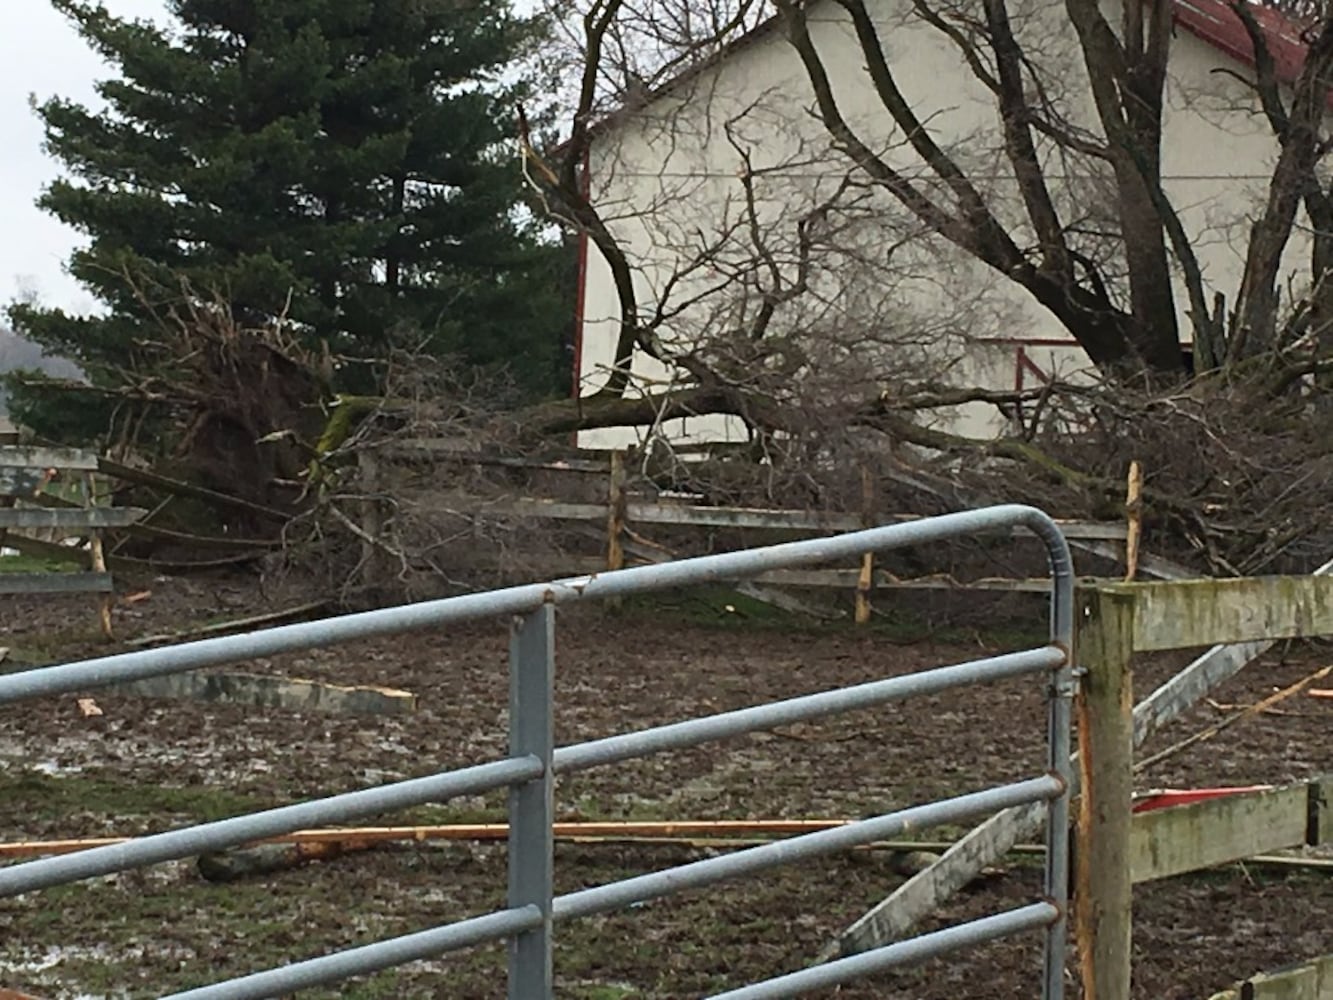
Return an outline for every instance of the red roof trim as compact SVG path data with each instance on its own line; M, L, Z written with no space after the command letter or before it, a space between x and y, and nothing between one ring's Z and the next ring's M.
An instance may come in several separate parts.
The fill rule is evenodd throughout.
M1173 0L1176 24L1225 54L1251 67L1255 65L1254 49L1240 17L1227 0ZM1308 47L1299 25L1277 11L1251 4L1251 12L1264 35L1280 82L1287 84L1294 83L1300 75Z

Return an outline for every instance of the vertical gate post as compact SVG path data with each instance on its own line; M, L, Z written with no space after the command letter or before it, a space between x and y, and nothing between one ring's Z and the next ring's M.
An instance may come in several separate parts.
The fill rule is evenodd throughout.
M1132 802L1133 717L1131 658L1133 650L1134 598L1131 594L1092 590L1080 592L1080 621L1076 659L1084 671L1078 702L1079 758L1081 786L1076 863L1076 897L1077 933L1084 1000L1128 1000L1130 994L1132 925L1129 850Z
M543 775L509 790L508 907L536 906L543 912L542 926L515 936L509 943L508 1000L551 1000L553 987L551 906L553 865L553 737L554 605L549 603L523 617L515 618L511 636L509 725L511 756L537 756L544 764Z
M1066 651L1066 660L1051 676L1047 689L1047 764L1049 771L1065 781L1064 793L1049 803L1046 820L1044 885L1047 897L1059 906L1060 916L1047 930L1044 954L1042 998L1046 1000L1064 1000L1065 970L1070 922L1068 915L1070 896L1070 806L1074 784L1071 754L1072 707L1076 692L1073 640L1074 594L1072 567L1061 564L1052 556L1053 584L1051 607L1051 642Z

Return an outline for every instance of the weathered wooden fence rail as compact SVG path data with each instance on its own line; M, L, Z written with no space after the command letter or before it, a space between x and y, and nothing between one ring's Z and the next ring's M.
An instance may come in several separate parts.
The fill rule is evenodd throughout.
M635 563L670 561L675 556L661 548L644 546L634 530L646 526L670 529L712 529L790 533L800 535L846 532L918 520L921 515L877 512L877 487L868 469L863 469L859 512L787 509L706 504L686 496L635 495L628 482L626 453L610 451L599 457L537 459L489 455L444 438L399 442L377 454L373 464L378 472L384 462L430 460L469 465L600 478L606 480L605 502L580 502L529 496L469 500L451 505L458 513L479 518L547 520L605 526L604 559L575 559L567 568L581 572L620 568ZM1047 579L991 576L961 580L947 573L901 577L876 566L874 558L863 555L859 569L828 568L770 573L746 583L743 589L751 596L785 607L805 606L772 588L833 589L855 592L857 622L869 621L872 593L879 590L979 590L1040 593L1050 589ZM1096 554L1125 564L1131 577L1139 561L1137 550L1129 552L1131 540L1138 540L1139 503L1130 502L1126 522L1062 520L1056 522L1070 543L1101 547ZM378 512L371 510L362 526L372 538L379 529Z
M9 540L17 543L25 536L18 533L43 532L54 535L57 543L70 534L88 538L90 570L65 572L0 572L0 594L33 593L90 593L110 595L114 583L107 569L101 534L104 529L129 526L146 513L138 508L97 506L93 474L98 468L98 457L94 452L71 449L0 445L0 549ZM110 599L104 595L99 604L99 619L104 634L111 636ZM58 556L62 554L62 545L48 547ZM48 500L61 506L43 506Z

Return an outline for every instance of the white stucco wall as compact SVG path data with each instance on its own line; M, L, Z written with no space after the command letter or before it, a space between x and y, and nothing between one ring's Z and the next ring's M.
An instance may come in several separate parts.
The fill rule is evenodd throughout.
M827 196L849 169L812 113L813 93L796 53L781 31L770 31L664 97L618 120L594 143L589 162L592 197L630 253L643 312L664 299L676 310L662 334L684 344L725 327L729 315L706 290L723 282L725 268L755 256L739 171L744 150L758 172L756 217L766 246L788 249L784 272L794 275L794 218ZM1020 346L1040 369L1066 376L1091 370L1086 357L1055 320L1023 291L936 238L908 240L913 224L889 196L874 192L826 250L812 280L823 300L793 307L781 322L826 334L830 356L866 351L865 377L891 377L896 368L918 370L955 382L1011 389ZM1232 294L1241 274L1248 216L1260 206L1277 146L1242 83L1214 70L1242 68L1197 37L1176 31L1164 129L1164 184L1193 239L1209 287ZM943 34L905 14L901 0L879 0L880 33L899 86L934 136L967 168L1003 220L1021 220L1007 161L1000 150L994 104ZM863 57L840 7L825 3L811 14L811 34L823 58L844 116L890 162L921 179L925 171L889 123L867 79ZM1072 119L1093 127L1091 97L1061 0L1015 0L1011 8L1017 31L1052 77ZM609 268L595 247L589 244L584 272L580 381L585 395L604 385L613 356L619 311ZM993 407L971 404L948 418L948 429L977 436L1002 432L1006 425ZM738 436L739 422L707 417L669 423L660 430L677 440ZM681 377L639 351L633 369L640 391L657 391ZM1045 173L1069 220L1089 186L1076 178L1066 184L1054 158ZM645 432L617 429L582 433L584 447L621 447ZM1299 237L1289 251L1290 271L1303 273L1307 258ZM718 252L708 266L690 268L706 247ZM1187 337L1184 290L1176 300ZM857 344L868 329L880 344ZM903 243L884 263L886 246Z

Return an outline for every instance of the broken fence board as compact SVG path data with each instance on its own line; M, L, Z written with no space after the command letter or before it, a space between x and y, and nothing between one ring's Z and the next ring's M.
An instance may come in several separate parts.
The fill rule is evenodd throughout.
M944 853L935 863L907 880L890 896L856 921L816 958L820 962L860 953L901 938L916 922L931 913L975 878L980 872L1000 859L1016 844L1040 825L1046 815L1047 803L1041 802L1003 810L973 829Z
M85 529L122 527L135 523L145 515L146 510L129 507L94 507L90 508L24 508L0 509L0 528L9 528L23 530L48 529Z
M146 697L177 698L295 711L310 711L334 714L374 715L408 714L416 710L416 696L410 692L377 686L343 686L302 679L243 673L208 673L193 672L145 679L111 686L115 692Z
M1130 831L1129 863L1132 881L1140 883L1219 865L1272 851L1302 845L1306 842L1310 786L1305 783L1283 787L1235 794L1134 814Z
M95 452L77 449L37 447L0 446L0 467L19 468L53 468L65 470L96 471L99 459Z
M1106 589L1135 595L1135 626L1134 645L1136 651L1156 651L1203 646L1220 641L1232 643L1319 636L1333 633L1333 576L1309 575L1121 584Z

